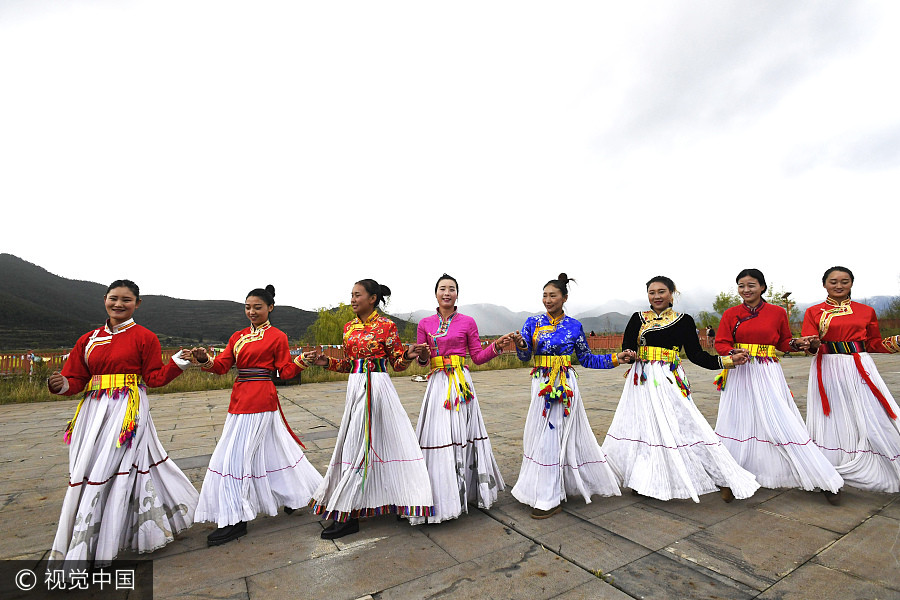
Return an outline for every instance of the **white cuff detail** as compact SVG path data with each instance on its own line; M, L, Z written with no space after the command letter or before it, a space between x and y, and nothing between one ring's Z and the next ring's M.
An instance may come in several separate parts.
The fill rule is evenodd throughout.
M54 393L57 395L64 395L70 388L68 380L66 377L63 377L64 382L62 388L57 392ZM55 392L50 392L53 393Z
M186 351L180 350L177 354L172 355L172 359L179 368L183 371L187 370L190 367L192 363L188 360L182 357L182 354Z

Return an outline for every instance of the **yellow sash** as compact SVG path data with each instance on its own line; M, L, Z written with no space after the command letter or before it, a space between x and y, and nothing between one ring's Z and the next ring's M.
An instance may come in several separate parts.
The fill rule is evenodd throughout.
M748 350L749 356L775 358L776 356L775 348L773 345L759 344L754 344L736 343L734 347Z
M64 435L65 443L70 443L73 430L84 400L93 392L104 390L128 389L128 404L116 448L125 444L129 444L136 431L139 409L140 392L138 387L145 384L142 378L139 374L107 374L93 376L86 387L84 395L78 405L72 419L68 423Z
M659 361L676 364L680 362L680 352L676 349L671 349L652 346L640 346L638 349L638 360L645 361Z
M534 367L550 368L548 383L553 386L558 376L561 385L566 385L566 377L565 368L571 367L571 357L567 355L566 356L546 355L533 355Z
M449 410L453 405L459 411L460 399L467 403L475 396L469 387L464 375L460 371L467 368L465 361L465 357L457 355L451 355L449 356L438 356L431 358L430 364L431 368L431 372L428 376L438 371L444 371L447 375L449 380L448 384L447 397L443 406ZM453 390L456 390L456 398L454 403L452 396Z

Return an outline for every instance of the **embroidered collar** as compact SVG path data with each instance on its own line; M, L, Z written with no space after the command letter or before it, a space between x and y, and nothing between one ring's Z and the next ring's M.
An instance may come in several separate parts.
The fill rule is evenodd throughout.
M851 302L851 300L849 297L845 300L839 302L833 299L829 295L826 299L825 303L832 307L836 307L849 306Z
M345 333L348 334L353 331L364 329L368 325L374 323L380 316L376 309L367 317L365 321L362 320L357 316L349 322Z
M850 298L839 302L827 296L825 304L831 308L823 308L819 323L819 337L824 338L828 331L832 318L842 316L853 314Z
M267 328L271 327L269 319L263 323L258 326L251 324L251 333L255 333L261 330L267 329Z
M104 328L107 333L114 335L128 329L136 324L133 318L131 318L126 321L115 326L111 326L109 320L106 321Z
M264 339L265 333L271 326L268 320L257 327L251 324L250 331L239 338L234 344L233 351L234 356L237 357L244 346L248 343Z
M746 302L742 304L743 308L752 315L756 316L761 310L763 306L767 302L761 298L759 304L755 307L751 307L746 304ZM748 318L753 318L752 316Z
M746 313L748 314L737 319L732 331L732 337L733 339L738 328L742 323L752 319L758 317L766 301L761 298L759 304L755 307L751 307L744 303L741 305Z
M641 312L641 318L643 322L639 331L638 337L640 345L644 345L644 336L646 332L671 326L681 318L682 314L676 312L670 306L657 315L653 309Z
M565 318L565 314L563 311L558 317L554 318L550 316L548 312L547 315L550 325L555 327L556 326Z
M428 334L434 339L444 337L448 334L450 325L453 319L458 313L456 307L454 307L454 312L448 316L446 320L442 316L439 309L437 309L437 314L439 318L439 325L437 330L432 334Z
M554 318L549 315L549 313L545 313L549 323L545 325L539 325L535 327L532 337L532 346L533 348L537 347L537 342L540 335L553 333L566 316L564 312L559 317Z

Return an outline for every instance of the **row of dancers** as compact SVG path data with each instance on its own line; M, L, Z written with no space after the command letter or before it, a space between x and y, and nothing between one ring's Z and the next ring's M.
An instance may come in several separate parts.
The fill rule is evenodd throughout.
M163 365L158 338L132 319L141 301L138 286L126 279L111 283L104 298L109 321L79 339L62 369L47 380L51 393L83 396L64 434L70 446L68 487L49 559L109 562L122 550L148 553L170 542L194 522L216 522L207 544L220 545L246 535L248 520L308 506L331 523L320 536L332 540L359 531L359 518L394 512L414 525L458 518L472 505L489 509L505 485L494 456L465 357L480 365L514 347L520 361L533 363L531 393L523 439L523 458L512 496L531 507L534 519L550 518L570 496L616 496L624 489L661 500L692 498L719 490L726 502L751 496L759 487L821 490L836 504L843 484L881 492L900 492L898 408L868 353L900 351L899 337L881 338L873 308L849 300L854 276L848 268L834 267L822 276L828 299L806 310L801 337L792 338L785 310L765 302L766 281L759 269L745 269L735 278L743 303L724 312L712 356L701 348L692 317L673 310L674 281L659 275L646 283L650 309L631 315L620 353L591 354L581 323L564 313L570 279L562 273L543 287L544 314L529 317L520 331L509 333L482 348L474 319L457 312L458 281L445 273L436 282L437 312L418 323L416 344L402 345L395 323L378 312L391 290L369 278L353 284L350 305L356 317L344 326L343 360L312 351L291 358L286 335L268 321L275 307L273 286L251 290L244 305L250 326L232 335L224 351L213 359L201 348L180 351ZM165 385L193 364L218 375L238 368L227 416L199 493L160 444L149 410L147 388ZM272 379L275 370L288 379L313 365L349 374L346 402L333 453L324 477L309 463L301 440L287 424ZM606 369L628 364L623 393L602 446L591 431L571 360L573 353L582 367ZM695 365L722 371L716 381L722 392L715 430L695 406L681 361L682 350ZM403 371L414 361L431 369L415 432L386 370ZM813 353L805 425L781 369L777 351Z

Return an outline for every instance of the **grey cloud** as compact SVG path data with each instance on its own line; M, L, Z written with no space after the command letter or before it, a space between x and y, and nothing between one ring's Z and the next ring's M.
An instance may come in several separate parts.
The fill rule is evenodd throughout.
M786 159L784 165L785 174L791 176L799 175L814 168L823 166L836 167L852 171L875 172L900 167L900 122L890 126L869 131L848 133L818 144L793 149Z
M614 151L655 138L689 134L693 131L725 127L754 118L774 105L790 90L836 55L847 52L862 41L871 17L860 4L832 1L828 2L721 2L695 3L675 14L656 31L648 32L643 51L635 67L641 72L623 98L619 126L604 133L597 142L601 148Z

